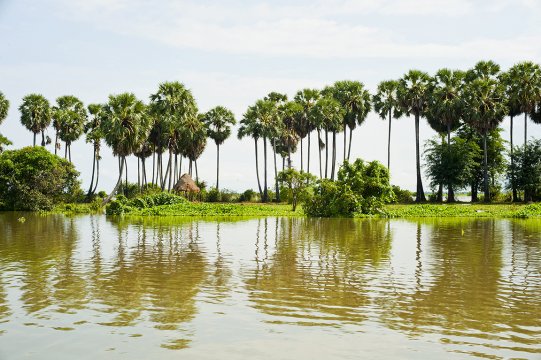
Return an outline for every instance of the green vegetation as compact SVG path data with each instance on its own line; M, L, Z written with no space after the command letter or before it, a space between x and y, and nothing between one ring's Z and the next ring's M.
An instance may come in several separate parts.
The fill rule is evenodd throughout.
M510 218L518 218L541 217L541 204L532 204L528 205L516 204L414 204L410 205L386 205L383 217L400 218L423 217L487 217Z
M63 202L71 202L76 201L81 192L77 178L79 174L75 169L72 164L50 153L42 147L26 147L19 150L6 151L0 154L0 210L51 210L55 204Z

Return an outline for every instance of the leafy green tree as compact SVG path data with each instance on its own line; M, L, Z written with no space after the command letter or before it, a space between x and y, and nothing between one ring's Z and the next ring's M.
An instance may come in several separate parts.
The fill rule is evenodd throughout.
M145 140L148 136L150 128L150 122L146 112L146 108L142 101L138 100L134 94L130 93L125 93L117 95L110 95L108 103L104 105L102 112L102 116L101 126L106 144L112 149L113 155L118 157L119 161L119 177L114 189L104 201L104 203L108 203L116 193L121 184L126 164L126 157L134 153Z
M527 202L541 199L541 140L531 140L523 147L517 147L511 157L514 158L508 170L507 175L509 182L514 184L524 192L524 201Z
M215 142L217 149L216 185L216 188L219 192L219 179L220 145L231 135L231 126L236 124L235 118L232 112L228 109L222 106L218 106L205 113L202 120L207 129L207 135Z
M374 214L382 211L383 205L394 200L394 195L389 180L389 174L386 167L376 161L366 163L358 158L354 163L344 162L338 172L338 176L337 181L331 181L324 179L319 181L314 191L315 195L311 200L306 202L304 209L308 216L315 217L349 217L359 214Z
M516 64L508 70L508 95L511 100L511 104L516 105L521 113L524 113L524 146L527 142L527 123L528 115L534 111L535 107L541 100L541 66L530 61L527 61Z
M190 131L199 130L200 124L194 127L193 125L196 121L200 123L197 116L198 114L197 105L190 90L185 87L181 82L166 82L159 85L158 91L150 96L151 101L150 106L150 110L154 118L155 133L151 137L159 151L163 146L169 150L169 158L165 176L163 176L163 166L161 153L158 153L159 178L162 189L165 189L167 177L168 179L168 189L171 189L173 172L172 165L172 155L176 147L180 152L185 153L189 150L182 148L187 145L190 138L194 136Z
M5 151L0 156L0 210L50 210L56 203L71 201L80 194L80 185L77 179L79 174L71 163L52 154L42 147L26 147L21 149Z
M90 120L84 125L84 131L86 134L86 142L92 144L93 148L93 161L91 181L87 195L87 197L91 197L96 191L98 185L100 168L99 165L101 158L100 152L101 148L101 141L104 136L101 125L103 105L99 104L90 104L88 107L88 112L91 116Z
M312 109L312 116L317 127L325 130L325 146L326 152L325 159L325 178L328 178L328 154L329 144L328 133L331 132L333 141L332 152L332 159L331 180L334 180L336 157L336 133L342 130L342 124L345 114L345 110L336 99L334 99L328 91L320 98ZM321 170L320 172L320 178L322 177ZM320 156L320 164L321 162L321 154Z
M434 139L428 140L425 146L424 157L428 176L431 180L430 186L433 188L442 184L447 184L450 188L461 189L470 184L470 180L476 168L476 158L479 158L481 150L475 142L470 142L465 139L458 137L453 137L450 142L443 147L438 140Z
M417 70L411 70L399 80L399 86L397 92L398 100L401 112L408 116L413 115L415 119L416 157L416 202L424 202L426 199L422 183L420 159L419 133L420 117L425 115L429 99L430 81L430 77L427 73Z
M507 114L508 110L505 99L505 88L501 82L495 79L489 78L478 78L466 84L464 95L465 107L465 120L471 126L483 137L483 150L484 156L483 160L484 168L484 174L483 185L485 198L485 202L490 202L490 197L488 175L488 158L487 137L489 132L497 128Z
M73 96L62 96L56 99L57 105L52 108L52 112L53 124L57 132L56 137L65 142L65 158L68 158L71 163L71 143L79 138L83 134L85 124L87 120L87 112L82 102L77 98ZM57 141L55 141L55 155L57 147Z
M309 174L310 170L311 138L310 136L312 131L316 129L315 122L312 116L312 109L321 95L319 90L306 88L297 92L293 101L302 107L298 109L298 117L293 118L296 120L293 127L295 130L300 140L301 148L301 172L303 169L303 140L306 136L308 141L307 148L307 171Z
M6 99L4 95L0 90L0 126L7 116L9 108L9 103L8 99ZM4 151L4 146L8 146L12 144L9 140L1 134L0 135L0 153Z
M333 96L341 105L344 109L343 130L344 137L343 142L344 151L343 152L343 161L348 160L349 162L351 148L352 134L357 125L361 125L365 121L368 114L371 110L371 97L369 93L365 88L364 84L358 81L344 80L346 81L336 81L330 89ZM350 130L348 151L346 157L346 150L347 140L346 136L347 128L351 129Z
M384 121L388 116L389 127L388 132L387 156L388 155L387 167L390 172L391 143L391 122L392 118L398 119L401 115L400 109L397 96L397 93L399 82L394 80L390 80L386 81L382 81L378 86L377 91L373 98L374 109Z
M41 145L45 147L46 143L44 132L51 122L51 109L48 100L43 96L39 94L31 94L24 97L19 109L21 113L21 123L30 131L34 134L33 146L36 146L36 135L41 132L42 136L42 141Z
M294 212L299 202L303 202L307 200L310 194L310 190L316 178L312 174L298 171L290 167L289 169L282 171L278 174L278 180L281 182L286 184L288 189L289 194L288 198L291 199L292 209Z

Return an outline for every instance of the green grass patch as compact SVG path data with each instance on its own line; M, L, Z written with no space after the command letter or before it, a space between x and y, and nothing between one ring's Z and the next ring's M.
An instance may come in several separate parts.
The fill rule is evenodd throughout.
M381 217L398 218L427 217L466 217L489 218L520 218L541 217L541 203L523 205L525 204L477 204L463 203L461 204L422 204L400 205L387 205Z

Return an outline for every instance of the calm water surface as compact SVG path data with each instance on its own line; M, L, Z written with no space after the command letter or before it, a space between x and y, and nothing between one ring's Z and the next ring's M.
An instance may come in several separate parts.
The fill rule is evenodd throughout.
M426 359L503 358L541 359L541 221L497 220L323 220L272 218L244 220L163 218L117 219L95 216L68 217L25 214L26 223L16 221L23 214L0 214L0 359L359 359L422 358Z

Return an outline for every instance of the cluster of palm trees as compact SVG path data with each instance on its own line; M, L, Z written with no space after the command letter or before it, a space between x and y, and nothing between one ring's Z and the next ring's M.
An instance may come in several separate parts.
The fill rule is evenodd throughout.
M267 188L267 141L274 150L275 170L277 152L291 165L290 157L300 142L301 154L301 172L304 168L303 141L306 137L308 144L306 171L310 173L310 135L316 130L319 150L319 177L334 179L337 159L336 136L341 132L344 138L343 160L349 160L353 130L364 122L372 107L381 118L389 122L388 138L387 165L390 169L392 120L411 115L415 121L416 176L417 180L416 202L426 201L421 174L421 156L419 138L420 119L425 118L434 130L447 137L447 144L451 142L451 133L461 126L473 128L484 140L484 187L485 199L489 199L487 148L487 135L499 126L506 116L511 116L511 151L513 151L513 117L524 113L525 128L524 141L527 141L527 116L537 123L541 123L541 67L533 62L522 62L515 65L506 72L501 72L500 66L491 61L481 61L468 71L441 69L433 76L418 70L411 70L400 79L384 81L378 85L376 94L370 95L363 83L355 81L339 81L321 90L305 89L298 92L289 102L286 95L273 93L249 107L240 123L238 138L249 136L255 140L256 172L259 190L264 201L268 199ZM262 189L259 175L258 154L258 140L263 140L264 160L264 184ZM448 185L448 201L454 201L453 187ZM325 164L323 168L321 152L325 149ZM514 200L516 200L516 188L513 188ZM349 144L346 138L349 128ZM328 151L332 151L330 161Z
M88 195L93 195L97 189L99 177L100 145L102 138L112 150L114 156L118 158L119 177L114 189L103 202L107 202L115 195L122 183L124 174L127 182L127 166L126 157L133 155L138 159L138 184L141 189L148 185L145 160L153 155L152 177L151 182L160 186L162 190L170 190L181 176L182 158L189 160L189 172L191 176L193 166L197 177L197 161L206 147L207 137L214 140L218 149L219 162L219 146L230 136L231 126L236 123L232 112L224 107L219 106L203 114L199 114L195 100L190 90L178 82L166 82L159 85L158 91L150 96L150 102L146 104L131 93L110 95L107 104L90 104L87 109L80 100L73 96L62 96L57 99L55 106L51 106L44 96L37 94L32 94L25 96L19 109L21 113L21 123L34 134L34 147L40 133L42 147L51 142L46 133L51 122L55 131L55 155L61 146L60 140L65 143L64 157L71 162L71 144L86 133L86 141L93 145L93 169ZM219 183L219 165L217 165L217 188Z
M343 134L343 162L350 159L353 129L362 124L372 110L389 123L387 150L387 165L390 169L392 120L404 116L413 117L415 121L416 176L417 180L416 202L426 201L421 175L421 157L419 139L420 119L425 118L430 126L450 143L452 133L462 125L474 130L484 139L484 183L485 199L489 200L486 138L489 133L498 128L505 117L510 116L511 153L514 145L513 122L515 117L524 113L524 142L527 143L527 128L528 116L536 123L541 123L541 66L532 62L520 62L503 73L499 65L491 61L481 61L468 71L441 69L433 76L418 70L411 70L400 79L384 81L379 84L375 94L371 95L363 83L356 81L339 81L322 89L304 89L297 92L291 100L284 94L272 92L249 107L243 115L237 135L239 139L250 136L254 141L257 184L262 201L268 201L268 144L273 152L276 197L280 200L278 177L277 155L282 157L282 168L291 167L291 156L300 146L300 171L310 172L312 135L316 135L319 158L319 177L334 180L338 162L337 135ZM231 128L236 122L233 113L221 105L201 115L189 89L179 82L166 82L159 85L157 92L151 95L149 103L145 104L130 93L111 95L106 104L90 104L86 109L80 100L72 96L60 96L52 107L43 95L33 94L24 97L20 108L22 124L34 134L34 145L39 134L43 146L52 140L45 134L51 122L55 130L55 153L61 148L60 140L65 143L64 156L71 161L71 143L84 134L94 150L92 178L88 194L96 192L99 175L100 143L103 138L118 159L119 177L115 188L109 195L108 201L117 192L125 174L127 180L126 157L132 155L138 158L138 181L141 188L148 185L145 160L152 156L152 183L169 190L179 178L183 159L188 159L190 175L193 167L198 177L197 161L206 147L207 138L213 139L217 147L216 189L219 187L219 166L220 146L231 135ZM0 122L6 116L9 103L0 92ZM263 141L263 185L259 173L259 141ZM448 200L454 200L452 185L448 184ZM518 193L513 185L513 197L515 201Z

